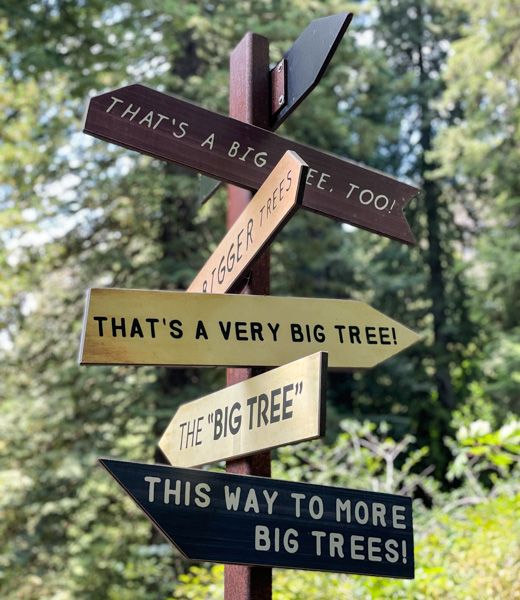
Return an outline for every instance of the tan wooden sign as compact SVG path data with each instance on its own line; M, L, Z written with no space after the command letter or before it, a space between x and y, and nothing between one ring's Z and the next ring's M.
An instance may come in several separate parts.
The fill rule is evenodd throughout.
M287 151L237 220L189 287L187 291L196 292L224 293L230 290L255 258L285 224L301 204L308 168L305 162L294 152Z
M277 447L323 436L325 432L325 416L327 353L319 352L216 392L203 398L181 405L159 442L159 446L173 466L193 467L247 455Z
M367 305L357 301L263 296L113 289L93 289L89 291L80 355L80 364L116 364L172 366L280 366L315 352L324 351L329 352L329 368L343 370L370 368L419 341L420 336Z

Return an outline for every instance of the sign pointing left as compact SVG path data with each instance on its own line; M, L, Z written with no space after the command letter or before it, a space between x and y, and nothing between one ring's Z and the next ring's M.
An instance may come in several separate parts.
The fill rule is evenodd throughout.
M228 387L203 398L181 405L160 440L159 446L172 465L192 467L240 457L284 445L312 439L323 436L325 432L325 414L327 353L320 352Z
M255 126L209 111L187 102L141 85L131 85L126 87L92 98L87 113L84 131L96 137L172 163L179 164L205 174L256 192L287 149L296 152L309 166L302 206L308 210L410 244L414 243L413 235L403 213L403 209L419 189L377 171L297 143Z
M414 560L411 498L402 496L216 472L102 459L101 463L167 538L189 559L216 562L341 572L404 578L414 578Z

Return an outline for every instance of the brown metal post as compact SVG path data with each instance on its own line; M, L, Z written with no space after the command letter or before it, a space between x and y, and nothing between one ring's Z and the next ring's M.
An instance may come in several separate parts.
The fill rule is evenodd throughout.
M230 116L249 123L269 130L270 106L270 80L268 40L260 35L248 33L232 52L230 60ZM236 565L225 565L225 600L272 600L272 569L264 567L252 567ZM271 477L270 451L248 457L226 462L226 472ZM270 291L270 252L266 250L258 259L253 268L249 282L242 292L246 294L268 295ZM228 192L227 225L229 229L250 201L252 196L248 191L229 185ZM227 386L246 380L259 373L259 369L245 368L227 369Z

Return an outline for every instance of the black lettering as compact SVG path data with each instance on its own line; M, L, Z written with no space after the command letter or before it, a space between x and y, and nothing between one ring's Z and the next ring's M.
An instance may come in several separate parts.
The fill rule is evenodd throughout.
M132 322L131 333L130 331L130 336L132 339L135 335L139 335L140 339L144 337L138 318L134 318Z
M123 338L127 336L126 335L125 318L121 318L121 324L119 325L116 324L116 318L112 317L111 320L112 329L112 333L113 337L117 337L117 331L120 330Z
M146 322L150 323L150 327L151 337L153 338L157 337L155 335L155 323L159 322L159 319L153 318L148 318L147 317Z
M222 419L223 415L222 410L218 408L215 412L214 415L214 440L218 440L221 436L223 432Z
M280 417L277 413L280 408L280 403L275 403L275 397L281 394L281 389L277 388L271 392L271 402L270 421L271 423L280 422Z
M324 327L323 326L318 324L314 328L314 337L316 341L321 343L325 341Z
M249 415L249 430L251 430L253 426L253 413L254 405L255 405L257 401L257 397L255 396L256 397L252 397L247 400L247 404L250 408Z
M292 341L295 342L302 342L304 338L301 326L299 324L291 323L290 328L291 326L291 333Z
M268 424L267 412L269 405L269 397L265 394L260 394L258 397L259 406L258 415L257 427L261 427L260 417L262 417L264 424Z
M236 337L237 341L248 341L246 325L248 324L245 322L235 322L235 327Z
M293 384L288 384L283 387L282 406L282 420L286 420L292 418L293 414L292 410L288 409L292 407L293 398L288 398L288 393L294 388Z
M204 416L202 416L197 419L196 439L195 444L196 445L201 445L203 441L199 440L199 434L202 430L200 423L204 418Z
M375 332L376 328L372 326L367 326L366 328L365 326L366 339L368 344L378 344Z
M256 339L257 335L260 341L264 341L264 339L262 333L263 327L261 323L257 322L251 322L250 327L251 325L251 337L252 341L256 341Z
M277 340L277 332L280 326L279 322L278 324L277 322L275 326L274 329L272 325L269 321L267 324L272 333L273 337L273 341L276 342Z
M247 227L246 238L246 251L248 250L249 246L249 242L253 243L252 233L253 227L254 222L252 218L248 221Z
M239 263L242 257L242 255L240 252L240 248L242 244L241 240L240 242L240 237L243 233L244 231L243 229L238 233L237 238L237 243L236 258L236 262Z
M223 336L226 341L228 340L230 336L231 326L231 322L228 321L224 327L223 321L219 321L219 325Z
M290 169L287 174L287 179L289 183L288 188L287 186L286 191L289 191L292 185L292 178L290 177L291 171Z
M198 320L195 338L195 339L199 339L200 337L204 337L204 339L208 340L208 335L203 322L202 320ZM182 336L182 331L181 333L181 338Z
M235 254L231 252L234 247L234 243L232 243L229 248L227 256L226 267L227 267L227 271L230 272L232 271L235 264Z
M383 345L391 345L392 342L390 341L389 328L387 327L379 327L379 333L380 343Z
M98 331L99 337L103 337L103 322L109 319L106 317L94 317L92 318L96 321L98 321Z
M283 191L283 183L285 182L285 178L280 181L279 188L279 198L280 202L282 202L284 198Z
M241 407L239 402L236 402L232 407L230 413L229 425L229 429L232 435L236 435L240 429L241 423L242 418L240 414L234 416L234 412L235 413L240 410Z
M170 336L175 339L178 339L182 338L183 334L182 329L179 328L182 327L182 323L178 320L172 320L169 322L169 326L172 331L170 332Z
M335 325L334 328L338 330L339 337L340 343L343 343L343 330L347 327L343 325Z
M224 264L225 260L225 256L223 255L220 261L218 271L218 282L221 286L223 282L225 277L226 270Z

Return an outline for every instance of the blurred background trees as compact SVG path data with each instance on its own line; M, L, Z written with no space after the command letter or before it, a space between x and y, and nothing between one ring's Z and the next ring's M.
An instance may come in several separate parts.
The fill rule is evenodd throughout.
M248 30L268 37L273 66L312 19L350 10L356 15L321 84L281 128L280 133L416 183L423 191L405 210L418 244L412 248L309 214L298 213L272 245L272 291L277 295L360 299L424 335L424 342L366 373L330 374L327 441L280 451L274 461L276 476L370 489L385 489L391 462L394 488L416 496L418 574L415 583L303 574L279 573L278 598L305 597L300 589L342 590L354 585L375 597L429 597L458 598L452 586L470 582L480 563L500 566L499 584L487 570L472 597L484 598L488 583L495 597L512 598L519 564L510 562L518 492L520 344L519 295L520 136L519 131L520 9L515 1L419 0L368 2L265 0L261 2L113 2L62 0L0 2L0 480L3 492L0 499L0 588L3 599L156 598L190 593L176 578L189 569L95 464L99 456L153 461L157 440L179 404L224 386L223 369L78 368L77 358L86 290L95 286L179 290L186 288L225 232L225 196L222 192L199 208L197 175L82 135L82 117L90 97L136 81L221 112L227 111L229 53ZM184 575L186 585L202 585L195 597L217 596L213 574L216 569ZM494 564L479 547L486 544L482 530L492 536L497 549ZM349 453L354 439L360 452Z

